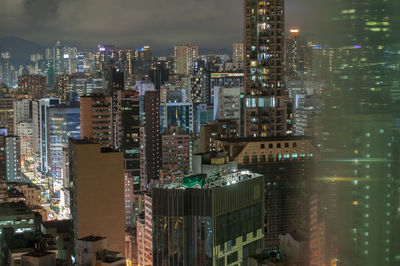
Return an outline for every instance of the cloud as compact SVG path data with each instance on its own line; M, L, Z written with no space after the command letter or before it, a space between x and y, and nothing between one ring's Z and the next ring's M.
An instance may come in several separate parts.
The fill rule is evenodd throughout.
M242 40L243 24L243 0L237 0L106 0L16 0L19 4L13 6L14 11L14 22L4 27L2 22L4 18L0 18L0 30L3 35L14 35L31 40L44 42L59 39L83 43L87 46L93 46L100 42L113 43L122 46L133 46L148 43L158 46L171 45L184 40L193 41L204 47L230 47L232 41ZM0 0L11 3L15 0Z

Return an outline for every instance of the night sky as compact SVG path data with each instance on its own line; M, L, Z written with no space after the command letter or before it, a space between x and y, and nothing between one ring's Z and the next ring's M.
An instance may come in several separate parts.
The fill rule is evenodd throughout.
M230 48L233 41L237 41L243 39L243 0L0 0L0 36L14 36L44 44L58 39L77 43L84 47L92 47L99 43L108 43L123 47L136 47L148 43L157 48L168 48L181 41L190 41L196 43L205 48ZM286 0L286 9L287 27L299 26L307 32L312 32L314 28L313 20L317 13L312 11L321 7L323 1L317 0Z

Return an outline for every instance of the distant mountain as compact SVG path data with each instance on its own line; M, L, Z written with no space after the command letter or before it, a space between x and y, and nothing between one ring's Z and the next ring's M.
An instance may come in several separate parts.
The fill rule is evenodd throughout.
M44 54L45 50L45 47L41 45L34 42L22 39L18 37L10 36L5 37L0 37L0 52L10 51L11 57L11 62L14 67L18 67L20 65L25 65L30 63L30 55L35 53L39 53Z
M230 56L231 56L232 53L232 49L223 48L215 49L202 48L200 47L199 49L199 53L200 55L215 54L219 55L226 54Z

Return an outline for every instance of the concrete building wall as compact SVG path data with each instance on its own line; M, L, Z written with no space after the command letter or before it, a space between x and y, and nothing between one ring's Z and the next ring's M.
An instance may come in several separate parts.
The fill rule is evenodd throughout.
M72 211L75 229L75 238L81 238L92 234L101 235L108 239L108 249L124 253L125 210L124 197L124 182L123 153L119 152L100 152L100 144L90 144L84 141L73 141L70 147L70 173L73 183L73 192Z

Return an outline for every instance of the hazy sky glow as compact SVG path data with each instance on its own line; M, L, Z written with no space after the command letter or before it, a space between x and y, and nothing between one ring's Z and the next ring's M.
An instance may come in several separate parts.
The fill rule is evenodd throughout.
M41 43L52 41L57 39L76 42L88 47L101 43L111 43L119 46L134 47L148 43L159 48L172 46L179 41L188 40L208 48L229 48L232 42L243 38L243 0L84 0L0 0L0 36L15 36ZM301 25L307 31L311 31L313 26L311 7L316 8L324 1L310 0L286 0L287 14L287 26Z

